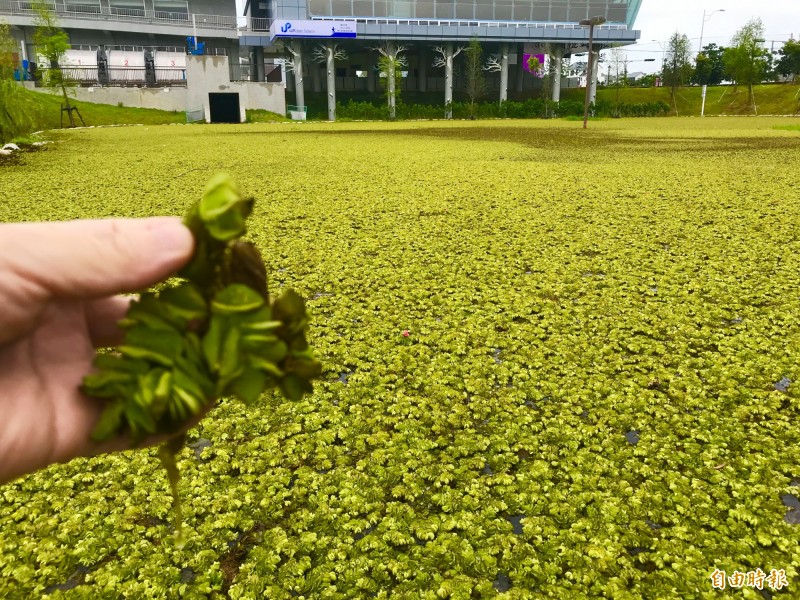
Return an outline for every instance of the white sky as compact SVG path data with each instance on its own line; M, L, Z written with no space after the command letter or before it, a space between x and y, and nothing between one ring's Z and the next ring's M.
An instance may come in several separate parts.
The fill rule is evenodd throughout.
M707 18L703 35L703 45L712 42L723 46L728 44L732 35L752 18L760 16L765 26L765 38L769 49L774 39L776 49L793 34L795 39L800 39L800 0L644 0L634 28L642 32L638 45L626 47L630 71L657 72L660 68L662 51L658 43L651 40L659 40L664 44L675 31L685 34L689 37L695 52L698 48L704 9L707 15L717 9L726 9ZM237 0L238 15L243 13L244 0ZM656 58L654 62L641 62L646 58Z
M766 48L771 48L774 39L776 50L781 46L780 42L787 40L792 33L795 39L800 38L800 0L643 0L634 28L642 32L638 45L626 47L627 57L632 61L629 65L629 71L655 72L659 70L662 52L658 44L650 40L659 40L664 44L675 31L689 36L694 52L698 48L704 9L707 17L703 34L703 46L713 42L723 46L728 44L732 35L752 18L761 17L765 27ZM656 58L655 62L645 63L640 61L645 58ZM723 8L726 12L719 12L708 18L710 12Z

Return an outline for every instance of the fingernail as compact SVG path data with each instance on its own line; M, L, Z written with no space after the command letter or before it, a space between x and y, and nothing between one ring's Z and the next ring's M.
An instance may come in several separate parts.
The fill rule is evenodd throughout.
M171 256L186 256L190 255L193 249L193 237L188 228L183 225L181 219L177 217L155 217L148 220L147 228L153 238L155 245L165 254Z

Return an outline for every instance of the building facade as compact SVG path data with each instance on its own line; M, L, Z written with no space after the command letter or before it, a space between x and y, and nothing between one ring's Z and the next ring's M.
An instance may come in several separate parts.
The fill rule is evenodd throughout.
M380 74L377 66L380 54L375 48L382 45L401 49L404 62L402 84L403 90L420 92L443 91L446 102L452 99L452 90L465 85L458 71L459 53L472 38L480 40L485 55L491 58L495 68L488 73L487 82L501 100L506 99L509 91L521 92L541 86L541 73L532 73L527 64L531 55L552 60L554 65L563 59L588 50L589 28L580 25L580 21L600 16L606 21L593 29L593 49L595 53L605 48L635 43L641 33L632 29L642 0L251 0L246 3L245 15L253 19L262 19L272 25L264 31L250 30L240 38L240 43L254 49L255 60L259 61L259 47L269 49L279 44L289 51L295 77L293 83L299 103L305 91L326 92L329 97L338 90L357 91L376 91ZM560 98L560 77L555 77L552 93L554 101ZM335 46L339 60L320 60Z

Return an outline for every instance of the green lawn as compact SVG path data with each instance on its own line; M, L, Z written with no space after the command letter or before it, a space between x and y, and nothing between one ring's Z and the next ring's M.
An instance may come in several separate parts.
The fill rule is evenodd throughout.
M7 598L341 598L722 598L711 586L712 571L786 570L789 597L800 595L800 467L796 456L800 434L800 235L799 144L798 119L677 119L595 120L585 132L578 121L525 121L437 123L272 124L94 129L55 134L55 144L0 166L0 221L182 214L217 168L230 172L258 201L250 235L269 263L272 290L291 286L307 299L313 320L309 337L326 370L313 396L291 404L271 394L250 409L226 400L190 434L190 447L179 456L187 545L177 549L172 538L169 487L153 450L79 460L0 486L0 597ZM761 598L759 591L745 587L729 597Z
M159 124L182 123L186 122L184 111L175 112L149 109L123 107L112 105L83 102L70 100L78 109L86 125L91 126L126 124L147 124L154 125ZM40 129L56 129L61 127L61 106L64 99L60 96L41 92L27 91L25 95L28 104ZM80 119L75 115L76 125L81 126ZM64 123L68 125L68 120L65 112Z
M800 115L800 85L771 84L754 86L754 94L758 115ZM749 115L753 112L748 102L747 88L731 86L712 86L708 88L705 110L706 116L733 115ZM670 92L669 88L623 88L619 90L619 101L629 103L644 103L658 101L670 102ZM683 87L677 91L678 114L682 116L700 116L702 100L701 87ZM598 92L598 100L613 102L617 100L617 90L613 88L605 89L600 88ZM583 101L584 89L562 91L562 99Z

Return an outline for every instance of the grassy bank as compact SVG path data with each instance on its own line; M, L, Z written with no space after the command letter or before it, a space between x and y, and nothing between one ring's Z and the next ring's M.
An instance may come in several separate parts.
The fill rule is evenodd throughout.
M792 115L800 112L800 85L771 84L755 86L754 92L758 115ZM752 110L748 102L748 92L746 87L726 86L713 86L708 88L705 109L705 114L709 116L730 115L752 115ZM627 103L643 103L659 101L670 103L670 89L661 87L659 88L623 88L619 90L619 101ZM702 101L701 87L686 87L678 90L676 98L679 116L696 116L700 114ZM617 98L617 90L612 88L600 88L597 95L598 101L615 102ZM583 101L584 90L580 89L562 91L562 99Z

